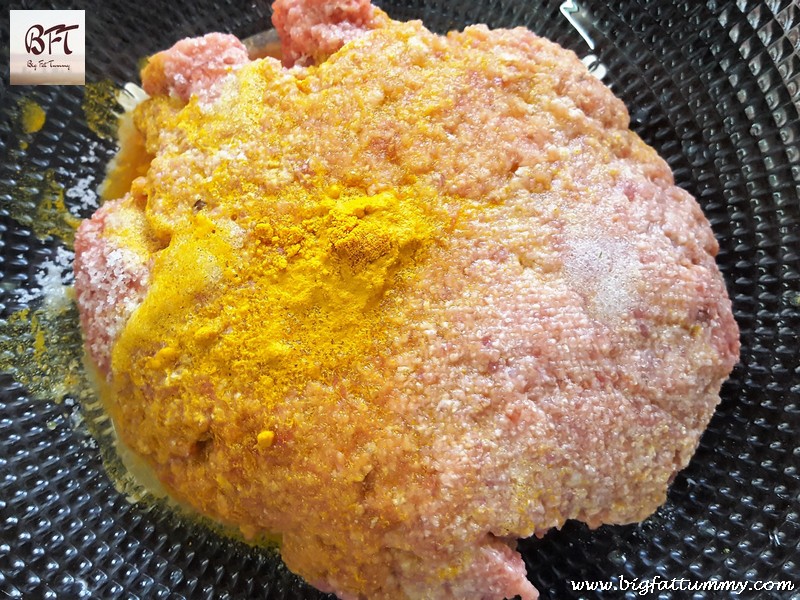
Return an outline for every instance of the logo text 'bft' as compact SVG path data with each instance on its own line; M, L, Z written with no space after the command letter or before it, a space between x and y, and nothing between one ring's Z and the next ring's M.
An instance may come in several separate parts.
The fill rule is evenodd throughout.
M71 30L79 29L79 25L74 25L58 24L46 30L42 25L36 24L28 29L25 38L25 43L26 51L35 55L40 55L44 52L46 47L48 54L53 55L53 45L61 43L64 55L70 55L74 52L69 48L68 41L68 35ZM47 46L45 47L44 36L47 36ZM62 38L59 34L64 34Z

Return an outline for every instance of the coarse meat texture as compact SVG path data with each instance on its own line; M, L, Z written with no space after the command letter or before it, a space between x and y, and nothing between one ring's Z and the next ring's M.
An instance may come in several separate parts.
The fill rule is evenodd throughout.
M719 246L697 202L675 184L668 165L632 131L625 106L570 53L524 29L492 30L480 25L436 36L418 22L398 23L362 0L277 0L273 20L283 40L283 59L248 60L239 40L219 33L183 42L153 57L141 75L150 95L132 115L149 166L124 197L107 203L79 228L76 240L76 291L88 353L105 382L105 401L121 439L150 466L176 499L254 539L278 535L283 561L312 584L346 599L536 599L514 541L578 519L592 525L641 521L664 501L669 482L689 461L719 399L719 389L738 359L738 331L715 256Z

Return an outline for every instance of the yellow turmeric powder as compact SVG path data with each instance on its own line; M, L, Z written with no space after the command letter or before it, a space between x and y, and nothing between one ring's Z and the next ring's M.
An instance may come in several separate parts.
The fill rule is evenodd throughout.
M143 382L161 380L170 384L152 393L175 394L174 385L180 388L184 406L206 402L210 396L205 389L193 387L198 377L207 377L211 388L233 385L256 396L267 406L282 401L291 388L301 390L311 379L333 377L336 371L351 368L384 334L380 318L385 292L412 274L414 258L438 237L445 222L418 189L404 189L367 196L349 189L333 199L319 190L295 186L279 200L292 206L277 214L273 209L279 198L263 199L246 207L246 217L235 222L221 209L212 219L200 209L183 229L176 232L172 244L156 256L150 293L135 313L115 346L112 365L115 373L128 373L135 379L116 391L137 395ZM237 375L232 379L225 376L231 370Z
M115 375L110 408L123 403L148 407L168 422L190 411L195 429L183 432L186 452L193 452L208 433L214 412L223 410L214 399L250 398L260 419L239 442L266 451L291 432L291 417L281 421L272 410L316 381L327 385L354 371L386 341L385 309L430 245L438 241L451 221L436 192L416 183L371 195L318 177L310 185L290 184L274 195L242 193L241 186L225 184L226 171L220 168L208 185L217 192L182 213L180 208L149 201L144 213L152 230L170 239L168 245L155 255L149 292L128 323L113 348L112 369ZM137 441L145 454L167 452L162 440ZM188 127L192 120L185 110L181 126ZM150 111L162 119L169 111Z
M21 124L24 133L28 134L40 131L44 125L46 117L44 109L38 104L32 100L25 99L20 102L21 116Z
M222 159L206 179L182 186L172 195L142 176L131 183L135 192L148 196L143 210L147 231L163 241L164 249L154 254L149 291L114 345L112 356L113 385L108 403L113 415L123 417L114 406L141 406L167 422L190 410L195 429L183 432L186 451L191 454L208 434L214 411L223 411L224 398L254 402L253 414L265 415L237 442L267 450L287 435L292 416L282 422L270 411L314 382L327 385L360 369L365 358L386 342L385 310L426 252L453 223L439 192L409 178L406 185L368 195L363 186L331 179L323 172L315 172L306 180L273 187L263 181L271 165L269 158L258 164L262 172L242 163L234 147L224 147L227 127L257 131L265 79L256 71L242 75L241 111L233 119L209 118L195 100L182 107L166 96L150 99L137 109L133 119L147 165L153 156L169 161L163 149L182 137ZM160 439L138 439L138 452L166 459L167 448ZM264 143L281 144L277 137Z

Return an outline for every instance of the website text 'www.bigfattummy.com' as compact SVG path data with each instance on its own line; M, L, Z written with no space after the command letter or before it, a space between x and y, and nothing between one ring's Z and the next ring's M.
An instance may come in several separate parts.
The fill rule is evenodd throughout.
M686 578L663 578L657 575L651 578L633 578L619 575L616 581L569 581L569 588L573 591L620 592L633 592L642 596L668 591L696 592L701 591L725 591L737 594L750 591L777 592L782 591L786 592L795 590L795 584L791 581L757 580L745 581L723 580L712 580L702 581Z

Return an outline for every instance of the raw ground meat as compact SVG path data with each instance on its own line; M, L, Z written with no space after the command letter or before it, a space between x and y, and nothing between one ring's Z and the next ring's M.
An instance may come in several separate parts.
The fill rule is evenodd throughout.
M368 30L383 26L389 22L385 13L366 0L339 0L335 2L321 2L317 0L277 0L272 5L274 26L280 36L282 44L282 58L285 65L290 66L297 64L304 65L319 63L342 47L347 42L355 39Z
M145 295L149 274L150 244L139 239L132 243L130 237L123 242L114 234L120 229L142 230L141 211L131 207L131 196L125 198L106 202L91 218L82 223L75 244L75 286L80 312L81 324L88 353L101 374L109 373L112 345L125 325L130 315L141 302Z
M193 95L210 100L214 99L216 92L216 84L249 60L247 50L241 41L233 35L218 33L210 33L202 37L181 40L168 50L157 54L150 58L142 73L142 86L149 95L171 94L185 102Z
M738 360L738 332L724 284L714 259L719 246L692 195L675 186L668 165L628 129L627 109L589 73L575 55L523 29L491 31L480 25L444 37L433 35L419 23L394 23L364 2L277 2L274 11L290 70L269 58L247 64L229 36L182 42L157 57L158 70L143 72L143 85L152 95L199 96L175 115L158 102L145 102L136 120L154 157L147 174L123 200L107 204L79 228L76 243L76 290L89 356L112 383L145 376L126 372L114 346L149 290L152 264L185 240L175 235L200 210L219 216L218 177L255 197L280 198L321 172L327 180L373 196L410 186L435 194L437 208L452 216L446 236L429 248L397 291L387 290L380 309L387 334L379 351L366 356L357 373L308 383L271 410L283 421L267 459L242 440L255 440L260 399L222 392L197 374L174 373L208 389L206 408L196 411L173 394L162 407L151 393L158 381L142 381L141 403L111 402L119 435L151 465L177 498L249 535L280 532L283 560L312 584L346 598L488 599L537 598L514 542L578 518L592 526L642 520L662 503L673 475L688 463L717 403L720 386ZM201 113L202 131L162 126ZM213 294L187 295L189 319ZM230 50L231 61L207 63L215 43ZM244 214L229 230L247 231ZM356 382L371 381L367 396ZM309 56L319 67L305 69Z

